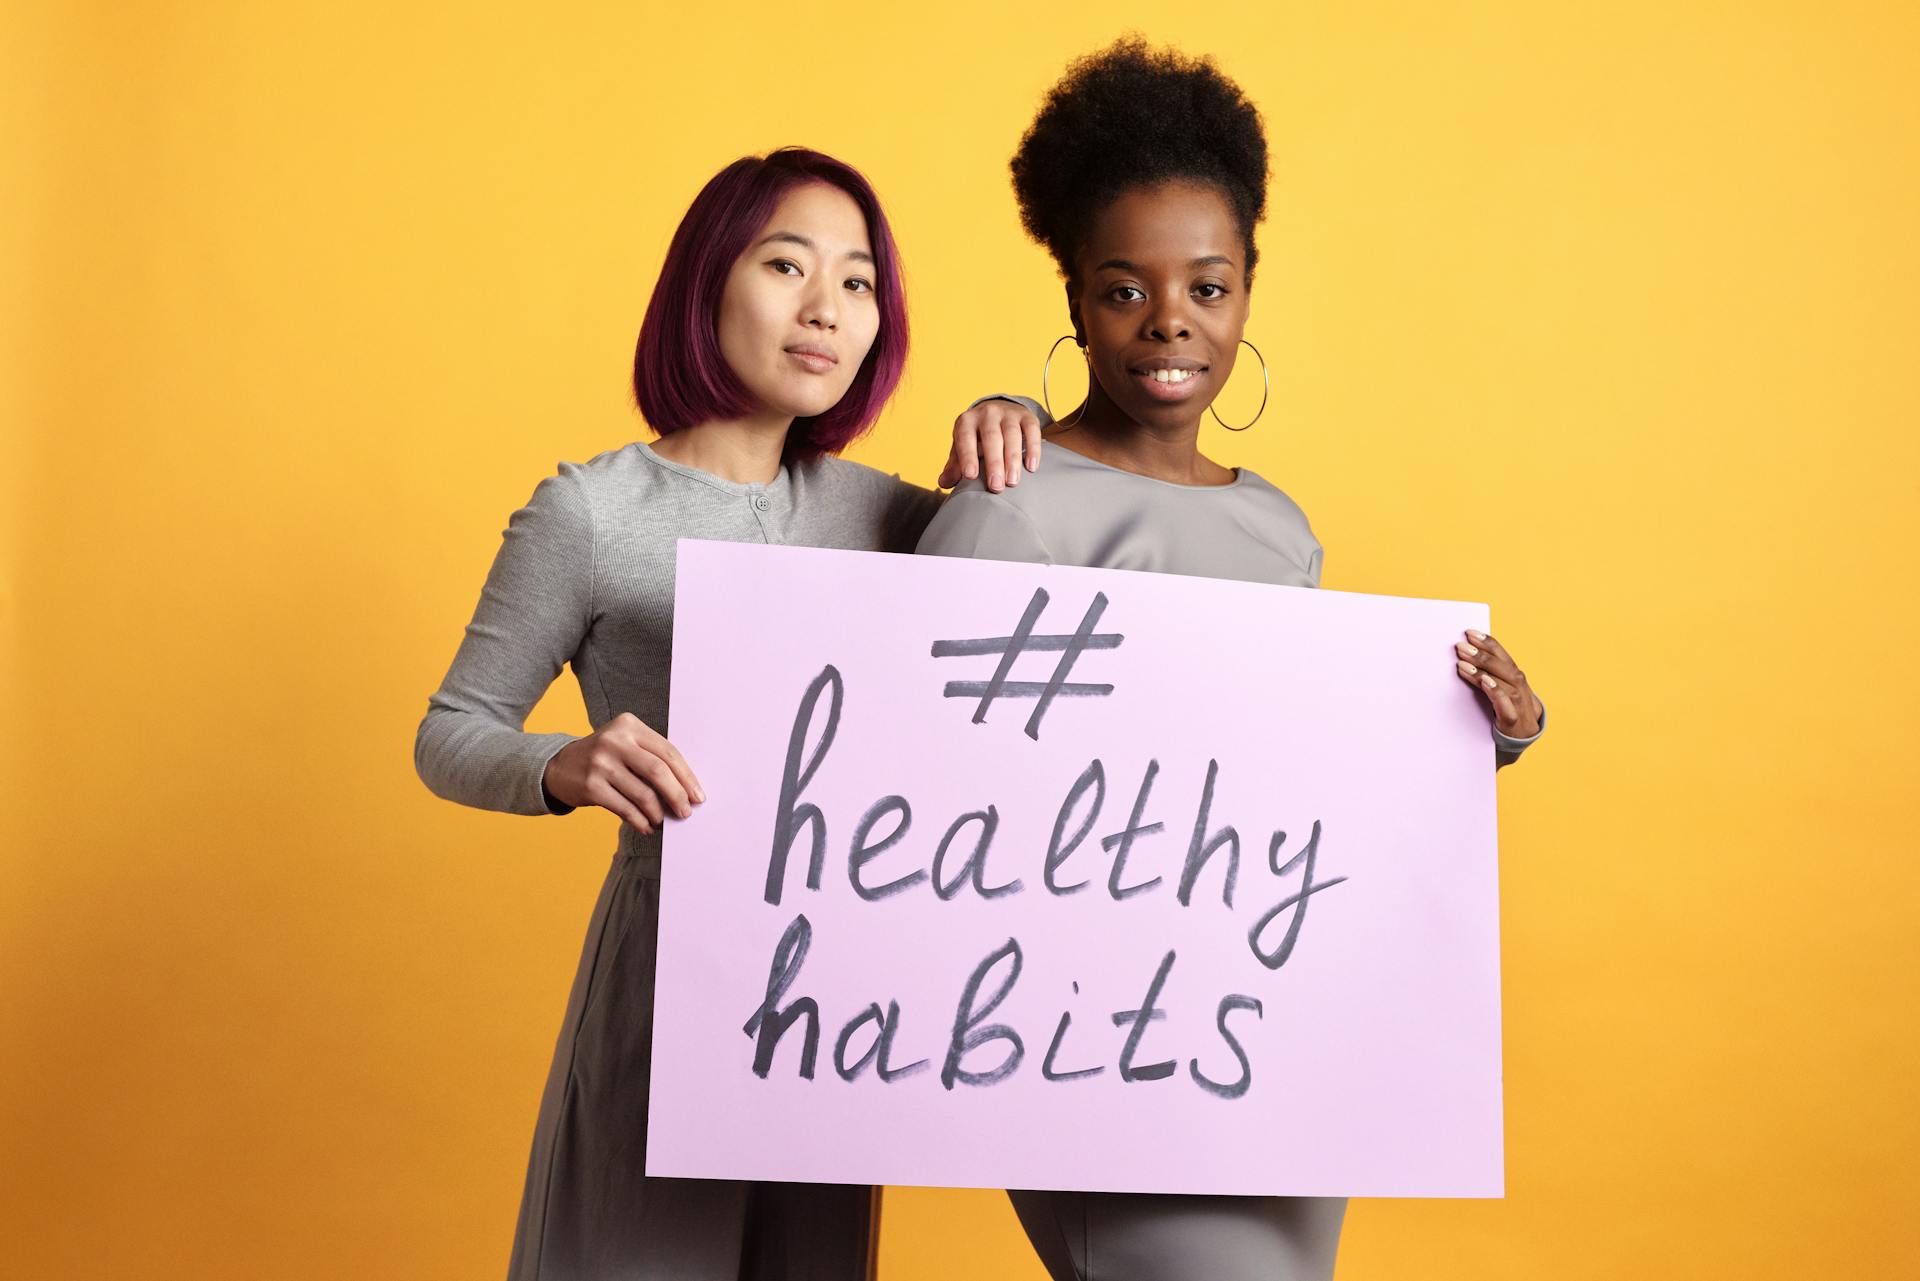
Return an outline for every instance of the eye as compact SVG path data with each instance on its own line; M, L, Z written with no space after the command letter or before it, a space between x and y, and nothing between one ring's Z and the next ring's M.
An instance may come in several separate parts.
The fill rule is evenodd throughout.
M1212 282L1206 282L1196 286L1196 291L1205 300L1210 301L1225 297L1228 291L1225 286ZM1215 291L1211 293L1202 292L1208 290Z
M1114 302L1130 302L1145 297L1145 293L1133 285L1119 285L1110 290L1108 295ZM1137 298L1131 297L1122 297L1121 294L1128 294L1137 295Z
M874 288L871 282L861 277L853 277L846 280L846 286L850 292L859 293L872 293Z
M768 265L781 274L797 276L803 274L799 266L790 259L779 258L770 261Z

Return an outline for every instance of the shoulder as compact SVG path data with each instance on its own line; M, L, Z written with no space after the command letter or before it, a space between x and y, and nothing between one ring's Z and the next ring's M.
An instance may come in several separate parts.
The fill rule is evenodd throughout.
M562 460L555 464L554 471L539 480L523 510L583 523L590 523L593 514L591 465Z
M1045 536L1025 505L1023 493L1035 477L1031 474L1020 486L993 494L978 479L961 483L938 511L920 539L917 550L926 554L1052 563Z
M821 491L891 501L905 495L932 493L897 476L861 463L832 455L825 455L790 465L790 473L795 481Z
M1036 472L1018 472L1018 482L996 493L988 491L980 477L958 484L921 544L921 551L943 550L952 541L968 549L957 554L1052 562L1057 555L1067 556L1067 563L1085 563L1074 558L1074 550L1083 543L1087 528L1129 501L1125 486L1138 478L1098 464L1067 448L1046 450ZM943 546L929 546L938 537Z
M1243 487L1250 501L1279 518L1305 525L1309 522L1305 511L1291 496L1255 471L1241 467L1240 472L1243 479Z
M595 500L616 489L632 484L637 467L646 465L629 446L602 451L584 462L562 460L556 463L554 472L541 480L536 488L536 495L553 502L568 503L590 511Z
M1303 508L1290 495L1251 469L1241 468L1242 483L1239 489L1254 516L1252 524L1269 545L1298 564L1317 586L1323 557L1322 548Z
M562 519L590 534L597 532L609 537L636 535L677 519L690 505L709 495L708 489L656 459L638 443L603 450L582 462L558 461L553 472L538 483L528 506Z
M659 459L637 441L625 445L601 451L584 462L561 462L550 481L563 483L576 494L586 513L613 528L625 530L644 527L651 519L668 519L716 491L698 478L698 474Z
M952 490L953 499L977 493L985 506L1019 513L1029 519L1036 519L1044 514L1057 512L1062 504L1090 492L1089 482L1098 480L1098 469L1077 453L1062 447L1043 452L1037 471L1028 471L1022 466L1015 471L1015 482L996 493L986 489L983 476L961 481Z
M825 455L790 466L790 473L797 491L807 492L814 501L827 501L877 512L920 512L922 525L940 505L942 497L940 493L905 480L897 474L833 455Z
M1036 513L1047 510L1049 505L1046 495L1059 480L1057 474L1049 478L1047 468L1044 463L1040 472L1021 472L1019 482L996 493L987 489L983 478L964 479L954 486L945 506L950 509L957 504L962 508L1002 519L1033 522Z
M556 463L553 471L536 482L529 497L509 516L504 533L503 553L513 565L538 567L526 571L536 575L558 573L575 565L590 566L599 537L598 507L593 493L597 458L586 464L563 460Z
M638 486L647 486L657 482L660 469L634 442L626 445L601 451L584 462L560 462L557 467L557 474L568 478L584 494L599 497L617 490L628 490Z

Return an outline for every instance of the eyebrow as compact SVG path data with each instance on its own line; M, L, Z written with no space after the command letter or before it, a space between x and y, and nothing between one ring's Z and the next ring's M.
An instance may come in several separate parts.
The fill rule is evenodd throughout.
M811 239L796 233L784 231L777 231L763 238L755 247L776 241L796 244L808 249L818 252L818 246ZM851 250L844 256L850 259L874 266L874 258L868 252L861 250Z
M1232 260L1224 255L1211 255L1194 259L1187 264L1190 270L1210 266L1233 266ZM1133 262L1122 259L1110 259L1100 263L1095 271L1113 269L1137 273L1143 273L1145 269Z

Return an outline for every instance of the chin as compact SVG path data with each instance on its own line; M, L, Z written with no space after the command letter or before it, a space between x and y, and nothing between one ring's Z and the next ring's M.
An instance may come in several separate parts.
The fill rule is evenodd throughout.
M844 397L845 389L832 392L823 392L816 388L811 395L788 395L773 401L772 405L782 414L797 418L814 418L829 411Z
M1175 429L1194 420L1195 416L1204 417L1207 409L1206 404L1196 405L1163 402L1143 399L1125 407L1129 415L1135 422L1160 428Z
M823 399L813 398L801 400L794 397L783 401L775 402L772 406L779 414L797 419L814 418L825 413L838 403L838 398Z

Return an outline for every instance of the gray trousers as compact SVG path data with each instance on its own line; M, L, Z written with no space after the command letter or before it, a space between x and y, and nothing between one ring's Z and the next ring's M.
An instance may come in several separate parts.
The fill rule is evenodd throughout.
M1330 1281L1347 1202L1343 1197L1266 1197L1009 1190L1009 1197L1033 1247L1055 1281Z

